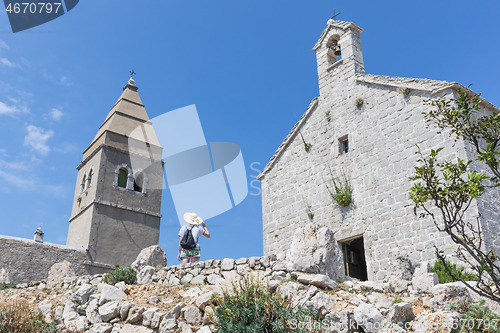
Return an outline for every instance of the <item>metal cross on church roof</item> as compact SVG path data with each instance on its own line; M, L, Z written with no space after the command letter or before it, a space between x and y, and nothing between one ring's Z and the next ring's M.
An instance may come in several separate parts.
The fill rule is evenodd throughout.
M336 14L336 12L334 8L333 13L334 14L332 18L335 22L337 16L338 16L342 13L340 12Z
M133 69L130 71L129 72L130 74L132 78L133 78L136 73Z

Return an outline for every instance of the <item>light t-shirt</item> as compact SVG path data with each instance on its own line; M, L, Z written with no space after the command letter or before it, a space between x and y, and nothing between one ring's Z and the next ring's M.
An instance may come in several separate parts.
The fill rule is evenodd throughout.
M202 236L204 232L204 228L201 224L196 226L190 225L186 225L182 226L179 232L179 236L182 238L188 229L190 229L194 238L196 245L195 249L200 250L200 245L198 240L200 236Z

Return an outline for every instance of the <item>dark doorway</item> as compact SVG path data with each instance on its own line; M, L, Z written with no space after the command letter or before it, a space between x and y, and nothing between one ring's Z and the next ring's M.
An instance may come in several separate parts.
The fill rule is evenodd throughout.
M367 272L365 256L363 236L359 237L353 238L348 240L342 241L340 243L342 250L344 259L345 273L346 275L363 281L367 281Z

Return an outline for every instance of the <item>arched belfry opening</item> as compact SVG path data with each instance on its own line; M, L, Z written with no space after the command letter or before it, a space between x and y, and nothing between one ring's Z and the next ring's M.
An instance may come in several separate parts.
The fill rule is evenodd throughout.
M327 43L328 53L327 51L328 62L332 64L342 59L341 47L339 43L340 37L338 34L333 34L329 39Z
M137 172L134 179L134 191L139 192L143 192L144 180L144 176L142 172Z

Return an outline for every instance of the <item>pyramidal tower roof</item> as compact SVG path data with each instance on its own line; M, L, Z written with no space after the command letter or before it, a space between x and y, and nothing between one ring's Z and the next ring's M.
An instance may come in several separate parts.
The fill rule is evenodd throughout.
M132 138L153 145L160 147L158 140L150 120L138 92L138 88L135 84L135 80L131 77L125 86L121 95L110 111L92 142L83 154L85 159L102 144L113 146L123 149L125 149L123 137ZM122 138L117 139L117 135Z

